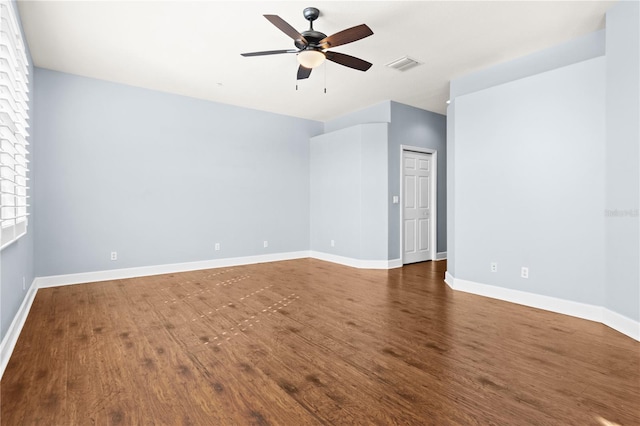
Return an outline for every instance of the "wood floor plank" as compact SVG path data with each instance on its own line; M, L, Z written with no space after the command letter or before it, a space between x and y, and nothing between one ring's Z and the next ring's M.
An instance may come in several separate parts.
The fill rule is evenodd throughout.
M0 386L0 425L152 424L289 425L343 424L530 425L640 425L640 343L597 323L450 290L442 280L447 262L426 262L388 271L355 269L311 259L296 260L189 272L39 290Z

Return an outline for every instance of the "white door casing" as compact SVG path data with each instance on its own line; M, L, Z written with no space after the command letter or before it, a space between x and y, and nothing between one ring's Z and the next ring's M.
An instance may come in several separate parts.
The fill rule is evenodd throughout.
M435 166L434 155L430 153L419 152L403 149L402 154L402 240L402 256L403 264L432 260L435 254L435 226L434 190Z

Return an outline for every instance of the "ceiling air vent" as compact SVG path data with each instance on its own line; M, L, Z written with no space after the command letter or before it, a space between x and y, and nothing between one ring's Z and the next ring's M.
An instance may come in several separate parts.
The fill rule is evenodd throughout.
M386 64L387 67L401 71L405 71L420 65L423 64L416 60L407 56L403 57Z

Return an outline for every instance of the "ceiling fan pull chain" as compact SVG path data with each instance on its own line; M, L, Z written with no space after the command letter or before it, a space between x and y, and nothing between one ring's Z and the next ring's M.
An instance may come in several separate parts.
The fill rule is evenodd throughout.
M327 91L327 64L325 60L324 67L324 92L326 95Z

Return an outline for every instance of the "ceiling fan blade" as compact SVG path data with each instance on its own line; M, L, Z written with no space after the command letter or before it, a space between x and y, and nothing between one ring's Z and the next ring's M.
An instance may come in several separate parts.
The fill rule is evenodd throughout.
M367 71L372 65L372 64L364 60L348 55L336 52L327 51L325 53L326 59L345 66L358 70L363 71Z
M285 21L277 15L263 15L268 20L275 26L294 40L300 40L306 45L308 44L307 40L298 31Z
M293 53L297 53L298 51L299 50L292 49L288 49L286 50L281 50L263 51L255 52L243 53L240 55L246 57L257 56L272 55L276 54Z
M310 76L312 69L304 67L301 64L298 69L297 76L297 80L306 79Z
M369 36L373 34L373 32L366 24L362 24L344 30L322 39L318 44L323 48L330 48L342 45L356 41Z

